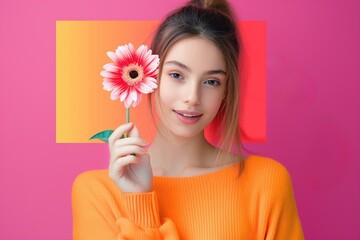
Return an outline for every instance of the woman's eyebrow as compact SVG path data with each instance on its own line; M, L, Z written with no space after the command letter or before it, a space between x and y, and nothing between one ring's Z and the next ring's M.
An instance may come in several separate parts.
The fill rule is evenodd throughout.
M191 72L191 68L186 65L177 61L173 60L172 61L168 61L164 63L165 65L169 64L177 66L189 72ZM206 75L217 74L221 74L226 75L226 72L224 70L220 69L218 70L210 70L205 72L204 74Z
M226 75L226 72L225 71L220 69L221 70L211 70L204 73L208 75L217 74L221 74Z
M187 66L184 64L174 60L170 61L168 61L164 63L165 65L169 64L177 66L187 71L191 72L191 69Z

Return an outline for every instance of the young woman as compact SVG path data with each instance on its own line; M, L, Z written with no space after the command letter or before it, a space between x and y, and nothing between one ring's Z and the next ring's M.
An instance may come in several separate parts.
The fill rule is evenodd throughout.
M240 45L236 25L227 1L204 1L192 1L168 15L159 27L153 40L152 49L161 59L158 78L159 87L154 94L153 98L158 120L158 131L150 147L142 138L135 124L131 123L122 125L115 130L109 139L110 158L109 169L86 172L82 174L75 180L73 191L74 239L220 239L303 239L302 227L298 216L290 178L285 168L275 161L267 158L253 155L246 158L241 152L238 124L238 95L239 89L238 68ZM206 127L216 130L220 142L210 145L203 132ZM120 139L122 134L127 134L127 138Z

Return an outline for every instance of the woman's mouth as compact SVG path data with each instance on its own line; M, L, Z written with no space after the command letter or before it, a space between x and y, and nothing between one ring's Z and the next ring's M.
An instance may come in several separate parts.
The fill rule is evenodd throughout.
M203 114L200 113L195 111L181 110L173 110L176 114L179 120L183 123L187 124L191 124L195 123L200 119Z

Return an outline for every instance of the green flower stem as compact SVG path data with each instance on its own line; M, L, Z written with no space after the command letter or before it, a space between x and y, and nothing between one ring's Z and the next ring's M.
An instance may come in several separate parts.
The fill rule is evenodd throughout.
M126 123L129 123L130 121L130 107L128 108L126 108Z
M126 108L126 123L129 123L130 121L130 107L128 108ZM128 137L128 134L126 134L126 137Z
M126 108L126 123L129 123L130 121L130 107L128 108ZM136 156L133 152L131 155ZM128 138L128 133L127 136Z

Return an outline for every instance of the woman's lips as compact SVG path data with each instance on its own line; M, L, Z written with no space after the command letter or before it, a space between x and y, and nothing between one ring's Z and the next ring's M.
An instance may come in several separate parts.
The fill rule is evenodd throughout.
M173 111L177 114L176 115L181 122L187 124L191 124L195 123L200 119L203 114L200 113L195 111L181 110L175 110Z

